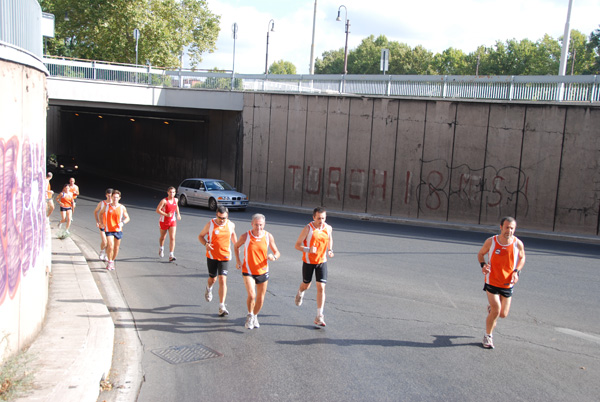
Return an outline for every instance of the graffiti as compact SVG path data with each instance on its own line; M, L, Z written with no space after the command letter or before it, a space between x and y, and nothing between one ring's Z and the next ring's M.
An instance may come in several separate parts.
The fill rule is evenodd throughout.
M498 169L492 166L487 166L483 169L473 169L464 164L456 167L450 167L446 160L422 161L423 173L413 197L412 190L413 171L406 171L403 202L407 206L415 197L419 210L435 211L447 205L450 198L456 196L475 208L479 208L482 197L486 207L493 208L515 204L517 195L520 208L527 216L528 206L527 191L530 179L520 168L509 166ZM387 170L372 169L370 173L370 181L364 169L351 169L348 176L348 199L358 200L363 199L365 186L369 185L370 190L369 195L372 200L385 201L389 194L388 187L389 179ZM323 190L326 198L340 201L344 192L343 188L344 169L334 166L327 168L326 178L323 178L323 168L308 166L306 170L306 184L304 190L309 195L319 195ZM292 178L292 190L299 191L302 187L302 167L295 165L288 165ZM461 171L457 178L452 179L457 183L451 184L452 171ZM443 167L426 170L427 166L433 164ZM484 178L484 171L487 176L492 178Z
M482 169L473 169L465 164L452 168L445 160L438 159L430 161L422 161L424 172L427 165L435 163L439 166L441 161L444 166L443 171L437 170L431 170L426 174L417 187L417 204L422 212L421 188L426 187L424 205L428 209L434 211L447 204L450 197L457 196L471 207L471 202L478 202L474 207L479 208L479 196L483 197L486 207L493 208L516 203L516 197L519 197L519 206L527 217L528 205L527 190L529 182L529 178L519 167L509 166L498 169L490 165L486 166ZM459 170L467 170L459 175L457 185L451 187L450 183L452 172ZM491 172L491 179L484 178L484 170L488 176Z
M27 139L21 145L18 137L13 137L7 140L0 138L0 305L4 302L7 295L12 299L18 290L21 278L26 276L31 269L36 266L45 244L45 194L45 169L43 143L33 144Z

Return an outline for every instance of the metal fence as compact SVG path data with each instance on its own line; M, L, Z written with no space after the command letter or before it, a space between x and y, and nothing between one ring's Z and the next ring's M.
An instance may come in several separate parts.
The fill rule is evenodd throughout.
M447 76L406 75L401 76L385 75L280 75L219 73L178 69L171 70L140 66L90 61L49 58L44 58L44 62L51 76L78 79L111 81L156 86L235 91L253 91L297 93L364 95L400 97L421 97L452 99L471 99L513 101L578 102L600 102L600 81L596 75L576 76Z
M0 0L0 41L16 46L29 52L38 58L42 58L42 14L40 6L37 0Z

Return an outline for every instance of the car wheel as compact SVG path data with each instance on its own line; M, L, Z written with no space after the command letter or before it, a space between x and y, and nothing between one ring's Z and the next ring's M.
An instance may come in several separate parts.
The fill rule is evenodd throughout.
M181 196L179 200L179 204L184 207L188 206L187 197L186 199L185 195L181 195Z
M216 211L218 205L216 200L214 198L210 198L209 201L208 206L211 211Z

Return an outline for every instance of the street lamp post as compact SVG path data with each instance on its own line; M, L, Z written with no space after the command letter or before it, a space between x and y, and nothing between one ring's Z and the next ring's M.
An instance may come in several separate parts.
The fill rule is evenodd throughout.
M138 80L137 70L138 62L138 42L140 37L140 33L139 29L135 28L133 32L133 34L135 41L135 52L136 56L135 61L136 70L135 81L137 84Z
M233 62L232 71L231 88L233 91L234 87L234 83L235 77L234 79L235 73L235 47L237 36L238 29L238 25L239 24L235 23L232 26L232 33L234 42L233 43Z
M314 9L313 21L312 40L311 44L310 63L310 74L314 76L314 68L315 62L314 58L315 38L316 19L317 9L317 0L315 0Z
M345 32L346 36L345 41L344 62L344 73L346 76L347 72L347 67L348 45L348 37L350 25L350 23L347 17L347 9L345 5L341 5L338 9L338 14L336 20L337 21L341 21L341 17L340 16L342 6L345 10Z
M274 32L274 21L275 20L271 19L268 24L268 27L266 41L266 52L265 71L265 75L268 74L268 59L269 39L269 32Z

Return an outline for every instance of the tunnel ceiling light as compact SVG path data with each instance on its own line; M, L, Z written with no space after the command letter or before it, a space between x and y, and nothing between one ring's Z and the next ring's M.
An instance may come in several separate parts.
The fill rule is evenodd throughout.
M130 118L131 123L132 122L135 122L135 119L134 118Z
M101 119L104 117L102 115L98 115L98 118Z
M79 117L79 113L75 113L75 116Z
M164 121L165 126L166 125L167 125L171 124L167 121Z

